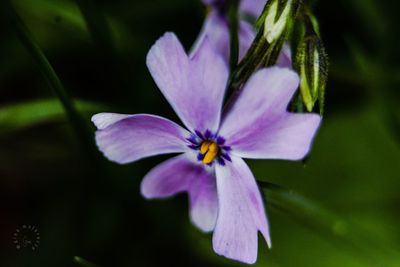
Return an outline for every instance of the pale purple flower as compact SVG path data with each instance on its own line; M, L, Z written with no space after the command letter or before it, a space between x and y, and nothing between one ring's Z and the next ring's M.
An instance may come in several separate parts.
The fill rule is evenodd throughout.
M226 16L227 0L203 0L204 4L210 7L210 11L206 18L201 31L192 49L192 53L196 53L197 50L205 37L209 38L211 43L224 58L227 63L229 61L230 49L229 22ZM239 16L239 59L242 59L250 47L255 37L256 33L252 25L242 18L242 16ZM248 15L257 18L261 13L267 1L268 0L243 0L240 2L239 11L240 15ZM291 68L292 64L292 59L290 47L286 42L283 47L281 52L277 60L277 64L278 66Z
M251 16L256 17L260 16L262 11L264 7L267 2L267 0L241 0L240 3L239 8L241 12ZM226 8L228 0L202 0L202 2L206 5L217 9L221 11Z
M267 0L241 0L240 2L240 6L239 8L242 13L249 15L256 18L260 16L267 2Z
M275 67L260 70L250 78L239 97L227 114L221 115L222 104L228 77L227 64L215 50L206 37L195 54L188 56L174 33L165 33L150 50L147 57L147 65L154 80L187 129L167 119L158 116L145 114L126 115L110 113L101 113L93 116L92 120L97 127L96 140L99 148L107 158L121 164L128 163L151 156L172 153L182 153L153 168L144 178L141 185L141 192L146 199L165 198L181 192L187 192L189 196L191 221L200 229L205 232L213 231L213 247L216 253L232 259L247 263L255 263L257 256L257 233L261 232L269 246L271 245L269 228L262 198L254 176L242 158L300 160L308 153L313 138L320 123L320 116L313 114L294 114L286 111L287 106L298 86L299 80L298 75L289 69Z

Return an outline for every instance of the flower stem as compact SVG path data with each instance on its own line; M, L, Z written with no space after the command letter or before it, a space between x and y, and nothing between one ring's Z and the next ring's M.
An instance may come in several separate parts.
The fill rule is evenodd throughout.
M230 2L229 13L230 35L230 67L231 73L236 67L238 62L239 54L239 32L238 34L239 29L238 12L239 0L231 0Z

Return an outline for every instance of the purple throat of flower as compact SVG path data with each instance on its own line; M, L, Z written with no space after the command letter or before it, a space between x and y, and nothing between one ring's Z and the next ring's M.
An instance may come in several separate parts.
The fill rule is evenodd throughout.
M226 160L231 161L229 153L232 149L228 146L224 145L226 141L222 136L218 136L218 133L213 133L209 130L206 130L203 135L199 130L198 132L197 129L193 135L193 132L187 140L191 143L187 146L197 152L197 159L206 165L211 167L215 161L220 165L224 166Z

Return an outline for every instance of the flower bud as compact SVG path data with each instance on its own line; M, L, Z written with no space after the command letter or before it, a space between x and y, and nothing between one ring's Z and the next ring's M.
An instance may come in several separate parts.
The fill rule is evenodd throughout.
M295 19L294 18L297 12L298 0L271 0L267 5L262 14L264 26L264 36L268 42L271 44L280 38L287 28L291 19Z
M306 107L307 111L311 112L313 109L316 101L319 100L319 107L321 114L323 111L324 100L328 69L328 59L322 42L318 36L315 34L310 36L306 36L300 43L298 49L296 57L296 65L300 75L300 90L303 101Z

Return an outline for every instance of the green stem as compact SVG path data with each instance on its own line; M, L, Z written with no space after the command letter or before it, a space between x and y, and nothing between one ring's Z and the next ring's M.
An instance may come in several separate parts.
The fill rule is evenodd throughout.
M230 69L232 73L236 67L238 62L239 54L239 32L238 34L239 29L238 12L239 0L231 0L230 3L229 12L230 34Z
M2 7L9 19L11 26L15 31L21 42L28 51L35 61L43 75L46 79L50 88L52 89L62 105L66 113L80 140L85 147L89 149L91 142L89 136L89 131L71 99L62 84L59 78L51 65L37 43L29 30L19 16L12 5L9 1L3 1Z

